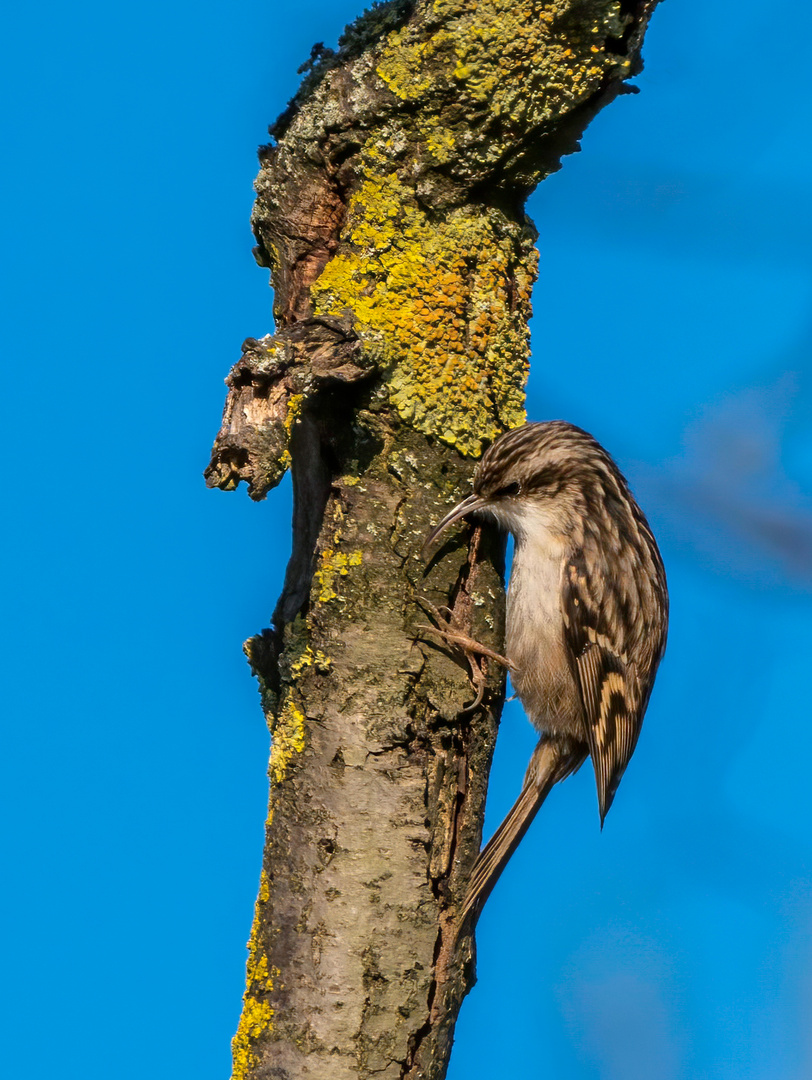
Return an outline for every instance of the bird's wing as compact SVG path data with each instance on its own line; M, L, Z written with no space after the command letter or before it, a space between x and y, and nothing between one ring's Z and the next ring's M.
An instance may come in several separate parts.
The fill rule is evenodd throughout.
M609 810L622 775L633 753L639 734L645 705L635 664L628 660L621 637L622 620L617 618L610 584L605 580L591 580L583 557L579 552L566 562L562 586L562 612L567 643L584 710L587 740L596 776L601 823Z

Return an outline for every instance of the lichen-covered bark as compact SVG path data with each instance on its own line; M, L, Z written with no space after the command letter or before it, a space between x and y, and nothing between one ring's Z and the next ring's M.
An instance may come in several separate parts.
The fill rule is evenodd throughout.
M459 1005L473 978L471 940L454 919L480 839L487 777L503 690L503 672L490 669L483 703L468 714L463 707L474 698L466 661L419 629L428 620L419 598L450 606L472 635L499 649L503 608L498 540L484 532L469 549L463 529L425 567L419 551L429 528L468 488L473 461L498 432L522 422L531 292L536 263L533 229L523 212L524 196L574 148L586 123L639 68L639 48L653 2L395 2L375 9L347 32L338 54L320 51L295 101L272 129L277 144L262 149L254 221L258 261L272 269L276 334L249 342L228 380L229 393L207 480L226 489L246 480L252 497L261 499L290 467L295 491L293 554L272 628L246 643L272 733L270 808L262 878L251 937L244 1010L234 1045L234 1078L443 1077Z
M484 789L495 730L494 696L477 718L460 716L461 706L473 697L461 666L441 649L414 641L426 617L414 600L422 591L447 600L459 567L459 554L438 570L433 588L424 587L419 552L423 522L449 503L463 482L464 470L446 468L439 447L426 454L425 440L414 433L387 449L376 430L375 415L358 406L353 417L368 437L370 459L360 479L357 462L341 461L332 484L319 540L308 610L284 626L278 660L279 685L265 689L273 737L270 771L272 788L262 886L252 937L245 1010L235 1045L235 1075L343 1077L408 1074L408 1062L420 1057L423 1032L431 1015L452 1016L445 999L458 1000L466 988L462 968L438 987L437 964L452 949L452 935L441 936L437 921L464 888L465 870L478 848ZM459 600L474 607L476 632L496 639L501 601L500 577L487 560L466 576ZM249 644L251 658L260 672L269 668L262 639Z

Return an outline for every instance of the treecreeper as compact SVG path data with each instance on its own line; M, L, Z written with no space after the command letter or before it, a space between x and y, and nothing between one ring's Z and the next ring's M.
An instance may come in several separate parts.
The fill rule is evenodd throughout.
M668 596L664 567L654 536L623 475L605 449L584 430L562 421L525 424L498 437L486 451L473 477L473 492L444 517L426 540L426 549L454 523L471 516L491 520L514 536L514 553L507 596L505 653L515 692L540 735L518 799L474 864L461 912L460 925L476 919L499 876L553 786L577 770L589 755L595 772L601 827L635 748L667 636ZM480 648L452 627L436 632L470 652Z

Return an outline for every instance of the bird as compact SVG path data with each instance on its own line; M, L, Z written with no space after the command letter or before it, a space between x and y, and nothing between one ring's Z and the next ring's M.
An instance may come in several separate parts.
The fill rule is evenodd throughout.
M434 528L423 547L426 551L452 525L466 518L489 519L514 536L514 550L506 598L505 656L514 690L540 736L517 801L473 865L459 919L477 918L495 883L553 786L573 773L590 757L594 768L601 829L637 742L654 681L666 644L669 602L665 571L656 540L621 471L600 443L579 427L561 420L528 423L499 435L485 452L474 474L472 494L457 504ZM477 644L448 628L440 634L470 650Z

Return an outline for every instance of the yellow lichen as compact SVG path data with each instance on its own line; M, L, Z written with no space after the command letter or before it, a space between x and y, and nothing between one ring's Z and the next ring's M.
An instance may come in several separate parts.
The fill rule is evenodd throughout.
M390 33L388 40L388 46L378 67L378 73L396 95L405 100L422 96L430 89L434 81L433 75L424 71L425 62L436 54L438 42L437 38L422 41L409 33L408 26Z
M493 115L515 118L528 128L560 113L563 104L577 105L598 88L600 78L618 65L623 59L595 45L595 35L621 37L626 22L617 2L607 12L603 3L595 3L596 22L590 26L582 10L573 10L572 0L554 0L540 9L535 0L483 0L476 4L460 6L457 0L434 0L434 32L426 39L423 24L411 23L389 37L375 67L379 76L396 96L417 106L427 98L436 99L438 85L445 81L464 91L458 106L465 112L467 105L486 102ZM418 127L442 122L442 114L434 107L417 116ZM603 54L600 72L586 70L596 48Z
M420 155L464 173L469 159L475 173L514 155L516 131L542 131L601 91L608 79L626 75L630 61L605 47L606 37L621 38L628 19L617 2L607 9L603 0L594 0L594 19L589 19L590 5L554 0L540 7L534 0L487 0L464 6L456 0L433 0L430 30L419 19L390 33L375 60L375 71L395 96L411 104L399 136L393 128L371 135L361 154L360 183L351 197L339 250L312 289L315 313L340 316L349 311L367 347L383 361L392 402L405 421L475 457L500 430L521 424L529 344L526 329L536 262L528 237L515 222L495 208L460 206L430 215L416 196L398 148L416 146ZM460 122L458 117L480 113L484 107L499 122L483 125L484 136Z
M450 161L457 146L457 140L455 135L451 130L438 128L427 134L426 148L439 165Z
M273 1009L266 1003L255 998L246 992L243 1001L243 1008L237 1031L232 1041L232 1051L233 1063L232 1080L244 1080L251 1068L259 1063L259 1059L253 1050L253 1046L259 1037L268 1032L273 1016Z
M272 991L280 973L278 968L270 966L266 955L261 948L260 934L264 923L262 908L270 899L270 889L267 875L263 869L248 948L249 952L246 968L246 987L241 1018L232 1044L233 1064L232 1080L244 1080L249 1070L259 1062L253 1048L259 1039L270 1032L274 1011L261 995ZM305 715L288 696L279 712L274 728L269 768L272 790L284 781L296 756L305 749L307 739ZM268 819L272 817L272 807Z
M294 681L302 677L306 669L311 667L322 673L328 672L332 664L332 659L321 650L314 650L308 645L302 649L290 663L290 669L291 677Z
M260 903L266 903L270 897L270 888L267 874L263 868L261 874L258 898Z
M259 934L262 923L261 906L269 900L269 884L264 868L261 875L259 894L255 909L250 939L248 944L249 955L246 967L246 990L243 997L243 1008L237 1031L232 1042L233 1069L232 1080L244 1080L250 1068L258 1064L258 1058L254 1051L255 1044L261 1037L270 1033L274 1014L273 1008L258 995L272 991L281 973L279 969L268 964L267 956L260 951Z
M320 562L314 574L318 601L324 603L337 599L339 595L335 588L339 578L345 576L349 573L350 568L361 565L363 560L362 551L358 550L347 553L338 551L329 548L321 551Z
M282 452L279 459L283 469L286 470L291 467L291 458L289 446L292 429L301 412L301 407L304 400L304 395L300 394L293 394L288 401L287 409L284 421L284 425L288 439L288 445Z
M278 786L286 777L289 767L295 756L302 752L306 745L306 718L289 697L280 710L273 732L272 743L269 766L269 774L272 784Z
M301 412L301 409L304 398L304 394L295 394L290 397L288 402L284 425L289 438L294 424L297 420Z
M344 233L350 242L328 263L312 291L316 313L336 316L352 310L356 326L379 356L386 371L391 400L403 418L421 430L437 435L473 457L504 428L524 422L523 387L527 375L529 302L536 262L528 251L529 271L517 262L516 237L504 228L505 220L499 211L463 208L449 212L442 221L431 220L376 149L365 153L366 178L350 201ZM323 592L333 599L332 580L329 574Z

